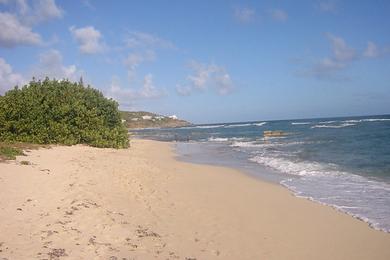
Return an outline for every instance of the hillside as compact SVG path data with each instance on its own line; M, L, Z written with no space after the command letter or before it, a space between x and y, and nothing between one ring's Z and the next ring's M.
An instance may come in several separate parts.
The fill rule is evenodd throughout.
M179 119L175 116L165 116L143 111L130 112L128 111L120 111L121 117L124 120L126 120L125 125L129 128L165 128L178 127L190 125L192 124L184 120Z

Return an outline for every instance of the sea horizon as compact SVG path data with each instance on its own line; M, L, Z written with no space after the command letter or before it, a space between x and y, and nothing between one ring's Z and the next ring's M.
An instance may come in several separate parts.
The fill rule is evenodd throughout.
M271 122L280 121L306 120L327 119L348 118L370 117L385 116L390 116L390 113L386 113L384 114L377 114L357 115L348 115L342 116L336 115L338 116L310 117L295 118L279 119L262 119L254 120L234 121L221 121L215 122L197 123L193 123L191 124L197 126L210 125L231 124L250 123L255 123L265 121ZM179 128L181 127L176 127Z

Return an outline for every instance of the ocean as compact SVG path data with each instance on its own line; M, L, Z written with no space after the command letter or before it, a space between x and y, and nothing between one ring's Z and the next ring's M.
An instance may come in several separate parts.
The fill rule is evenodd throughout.
M372 227L390 233L390 115L374 116L268 121L228 123L201 125L169 129L147 129L134 131L142 138L174 142L180 160L192 162L227 166L239 169L246 173L270 182L277 182L291 190L296 196L305 198L331 206L366 222ZM286 133L284 137L264 137L262 132L269 130L280 130Z

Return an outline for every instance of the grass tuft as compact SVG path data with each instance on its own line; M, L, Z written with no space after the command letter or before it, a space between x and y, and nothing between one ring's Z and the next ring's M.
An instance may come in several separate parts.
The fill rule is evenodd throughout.
M19 148L15 147L13 147L10 145L8 145L0 144L0 158L4 160L15 160L16 158L16 156L23 155L24 155L23 150Z

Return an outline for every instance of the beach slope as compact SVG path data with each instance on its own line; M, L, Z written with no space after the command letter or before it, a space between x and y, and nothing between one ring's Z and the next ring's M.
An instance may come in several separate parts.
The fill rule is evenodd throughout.
M27 157L18 157L15 162L0 163L0 259L246 259L390 259L390 235L373 229L365 223L333 209L304 199L294 197L287 189L252 178L236 170L220 167L192 164L177 161L171 144L144 140L133 140L129 149L101 149L84 146L58 147L29 151Z

